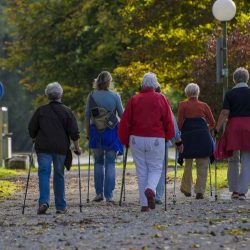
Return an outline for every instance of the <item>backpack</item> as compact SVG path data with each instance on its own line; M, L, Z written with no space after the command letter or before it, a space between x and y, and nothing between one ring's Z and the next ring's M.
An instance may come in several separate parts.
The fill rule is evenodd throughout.
M90 97L90 109L91 119L95 125L97 129L97 130L101 131L107 128L113 129L118 124L118 120L114 112L109 111L102 107L98 107L93 97L93 92L91 92Z

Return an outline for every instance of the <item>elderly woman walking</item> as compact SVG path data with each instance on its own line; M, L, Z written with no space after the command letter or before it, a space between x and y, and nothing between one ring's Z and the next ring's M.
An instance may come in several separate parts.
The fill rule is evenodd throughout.
M111 74L107 71L103 71L98 76L94 83L94 91L91 92L88 97L85 113L85 125L87 136L89 139L89 148L93 149L94 157L94 177L96 196L92 201L98 202L102 201L104 196L107 202L112 202L113 192L115 185L115 161L117 153L122 154L123 152L123 148L118 138L117 131L118 120L115 115L119 115L120 119L123 113L123 108L120 96L115 92L111 90L112 78Z
M245 200L250 182L250 89L247 83L249 79L249 73L247 69L241 67L235 70L233 77L235 85L232 90L228 91L225 95L224 99L223 108L219 116L217 124L214 131L216 135L221 128L224 122L228 120L225 129L225 131L219 142L214 156L218 159L229 158L228 169L228 177L229 191L232 192L232 198L235 199Z
M181 133L178 127L176 119L173 113L172 112L172 116L174 127L175 133L175 137L168 141L166 141L165 156L166 156L163 163L162 173L158 184L156 188L156 192L155 203L159 205L163 204L162 203L161 199L162 199L165 189L165 180L166 176L165 168L169 167L168 166L168 148L174 144L172 143L177 143L178 147L178 151L181 153L183 151L183 147L181 139ZM156 92L161 93L161 91L160 84L155 90ZM165 161L166 158L166 163Z
M185 165L184 172L181 183L181 192L187 197L191 197L192 179L192 167L193 159L196 159L197 175L197 179L194 190L196 194L196 199L203 199L206 185L208 164L209 164L209 158L213 153L213 141L209 129L212 129L215 125L215 121L210 108L207 104L198 100L200 89L198 85L193 83L189 83L185 89L185 93L189 100L184 101L179 104L178 115L178 126L181 131L184 148L182 156L185 160Z
M162 173L162 164L164 159L165 147L165 140L168 140L174 136L174 128L170 106L166 98L159 93L154 92L158 85L156 75L152 73L148 73L143 76L141 90L139 94L132 97L128 102L119 126L118 132L121 143L127 146L130 146L133 158L135 162L138 181L140 199L141 211L144 212L155 208L155 200L156 188Z
M35 149L37 154L38 164L39 190L40 194L39 201L39 207L36 214L45 214L50 204L50 183L51 165L53 162L54 171L53 178L53 182L55 199L56 213L67 213L67 208L65 198L64 169L64 164L67 152L70 146L70 139L73 140L76 154L80 154L81 152L79 145L79 132L76 120L74 115L70 108L62 104L61 100L63 93L63 89L58 82L48 84L45 90L45 93L49 100L49 104L41 106L36 110L29 123L29 133L35 144Z

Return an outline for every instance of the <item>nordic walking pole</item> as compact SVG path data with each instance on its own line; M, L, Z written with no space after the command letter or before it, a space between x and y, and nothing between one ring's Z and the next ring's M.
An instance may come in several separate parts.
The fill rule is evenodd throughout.
M210 185L210 197L214 196L213 195L212 188L212 178L211 174L212 176L211 171L211 166L209 162L209 171Z
M214 163L215 161L214 165L215 163L215 201L219 200L218 199L217 190L217 162L215 159Z
M164 163L164 168L165 174L164 172L165 180L165 202L164 200L165 204L165 211L167 211L167 170L168 166L167 161L167 146L165 141L165 148Z
M89 147L89 152L88 167L88 174L87 189L87 203L89 203L90 199L89 201L89 196L90 182L90 149Z
M79 189L80 201L79 208L80 206L80 211L82 214L82 202L81 187L81 181L80 166L80 156L78 152L76 150L75 153L77 155L78 159L78 169L79 183Z
M173 203L175 206L176 202L176 185L177 171L177 148L174 150L176 150L175 155L175 168L174 173L175 171L174 176L174 188L173 199Z
M125 203L126 197L126 185L125 180L126 176L124 174L124 186L123 191L124 189L123 196L123 200ZM124 153L123 155L123 162L124 160ZM126 160L127 162L127 159Z
M125 177L126 167L127 157L128 151L128 147L126 147L125 152L125 157L123 159L123 166L122 181L121 190L120 197L119 206L121 206L122 202L122 198L124 190L125 182Z
M25 193L23 205L22 210L22 214L24 214L26 201L27 194L29 181L30 178L31 168L34 163L33 160L33 156L35 144L33 142L32 149L30 159L30 164L28 172L27 182L26 183Z
M215 158L214 162L215 170L215 191L214 189L215 201L219 200L218 199L217 190L217 161ZM214 135L215 149L216 147L216 135Z

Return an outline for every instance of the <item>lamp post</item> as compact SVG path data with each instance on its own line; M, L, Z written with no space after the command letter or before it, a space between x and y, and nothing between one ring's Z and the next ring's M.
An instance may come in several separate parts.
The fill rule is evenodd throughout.
M213 5L212 10L214 16L217 20L221 22L222 26L222 32L223 30L222 37L222 66L220 74L223 79L223 100L228 87L228 66L227 45L227 21L229 21L233 19L236 13L236 7L235 3L231 0L216 0Z

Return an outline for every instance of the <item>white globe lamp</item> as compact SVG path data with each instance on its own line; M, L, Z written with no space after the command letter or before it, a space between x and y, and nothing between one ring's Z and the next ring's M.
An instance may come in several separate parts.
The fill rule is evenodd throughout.
M212 12L215 18L220 21L222 22L225 21L229 21L233 19L236 13L236 7L235 3L231 0L219 0L215 1L212 8Z

